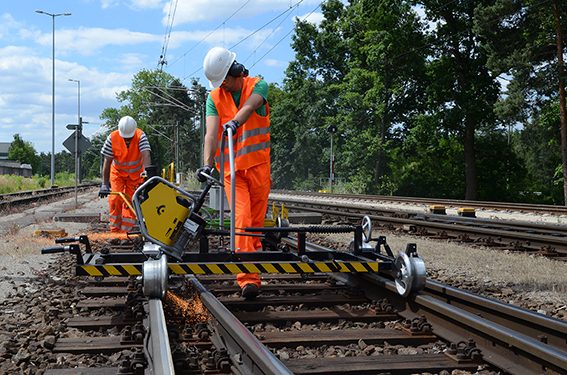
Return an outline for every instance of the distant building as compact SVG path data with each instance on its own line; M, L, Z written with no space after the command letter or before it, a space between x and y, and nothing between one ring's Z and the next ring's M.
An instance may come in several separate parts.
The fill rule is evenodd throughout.
M12 142L0 142L0 175L18 175L26 177L32 177L32 168L30 164L23 164L17 161L8 160L8 151Z
M12 142L0 142L0 160L8 160L8 151L10 147L11 143Z
M26 177L32 177L32 168L30 164L23 164L17 161L0 160L0 175L18 175Z

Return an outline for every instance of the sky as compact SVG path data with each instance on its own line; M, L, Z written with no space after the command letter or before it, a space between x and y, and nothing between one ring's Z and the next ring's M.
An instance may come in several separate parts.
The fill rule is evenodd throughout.
M214 46L223 46L235 52L238 60L249 69L251 75L261 74L270 83L282 83L284 72L294 53L290 46L295 19L305 19L316 24L322 20L320 1L313 0L136 0L0 0L0 142L12 142L15 133L31 143L37 152L52 152L52 63L55 62L55 153L65 149L62 143L73 132L65 128L67 124L77 124L80 93L80 113L86 123L83 133L88 137L101 130L100 114L106 107L120 107L115 94L129 88L135 74L143 69L157 69L161 54L165 54L163 70L180 79L188 88L193 77L208 88L208 82L203 74L202 61L207 51ZM52 59L53 43L53 20L55 20L55 60ZM53 14L72 13L68 16L50 17L35 10Z

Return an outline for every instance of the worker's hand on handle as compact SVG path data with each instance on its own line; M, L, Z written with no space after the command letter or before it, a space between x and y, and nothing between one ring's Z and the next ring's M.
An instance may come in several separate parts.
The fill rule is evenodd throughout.
M157 175L157 167L154 165L148 165L150 166L146 166L144 171L142 172L140 176L143 180L144 181L146 181L151 178Z
M100 194L98 194L100 198L103 198L109 195L111 191L109 186L108 185L103 183L100 188L99 193Z
M236 134L236 131L240 124L238 121L233 119L224 124L223 127L224 132L227 132L227 129L232 129L232 135Z
M209 165L204 165L197 170L196 175L197 178L199 182L203 182L207 181L207 176L212 176L213 171L213 167Z

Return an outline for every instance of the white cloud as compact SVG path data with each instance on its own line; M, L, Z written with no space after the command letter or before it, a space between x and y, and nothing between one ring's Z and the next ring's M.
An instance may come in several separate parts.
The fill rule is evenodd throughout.
M188 42L199 42L205 38L204 42L210 45L220 45L229 46L242 40L253 32L253 30L238 27L236 28L222 28L212 32L207 30L186 32L187 31L172 32L171 35L169 45L170 48L178 48L184 46ZM252 48L262 42L266 37L272 33L272 29L263 29L250 37L243 45ZM186 45L187 49L191 48L191 45Z
M57 52L68 53L76 53L86 56L97 54L100 49L112 45L117 46L134 45L142 43L161 43L162 36L122 29L83 28L77 29L58 29L56 35L56 46ZM46 46L51 46L52 42L52 37L51 33L39 34L35 35L35 41L39 44Z
M162 0L132 0L131 3L134 9L156 9L161 7L163 2ZM169 7L169 4L165 6ZM169 3L169 1L166 2Z
M8 39L12 35L13 31L19 29L22 25L16 21L10 13L5 13L0 16L0 39Z
M174 25L180 25L193 22L221 20L225 19L229 17L242 6L247 2L244 0L235 1L217 0L181 0L178 4ZM250 17L263 13L274 11L283 11L298 3L300 0L251 0L233 17L237 18ZM320 2L316 0L304 0L300 5L316 4ZM165 16L163 22L166 23L169 6L165 5L163 11Z
M107 9L119 3L118 2L117 0L101 0L101 8L103 9Z
M19 133L24 140L31 141L37 152L50 152L51 148L52 62L51 58L38 56L33 48L9 46L0 48L0 111L0 141L7 142L12 140L14 134ZM81 105L83 118L91 123L85 129L85 135L89 136L98 130L100 121L98 117L105 107L117 107L121 104L116 101L116 93L130 87L133 74L105 72L58 58L56 62L56 79L55 83L56 95L56 153L63 148L62 143L69 135L69 131L64 128L67 123L76 123L77 113L77 83L68 81L69 78L81 80ZM126 56L124 61L135 61L135 56Z
M322 21L324 17L322 13L318 13L314 12L312 13L308 13L301 16L296 17L296 21L297 20L305 21L318 26Z
M122 70L131 70L129 71L138 70L147 64L147 59L144 54L134 53L126 53L119 56L118 60L123 68ZM157 58L156 61L157 64Z
M267 59L264 61L265 65L273 67L282 67L286 65L288 63L283 61L274 59Z

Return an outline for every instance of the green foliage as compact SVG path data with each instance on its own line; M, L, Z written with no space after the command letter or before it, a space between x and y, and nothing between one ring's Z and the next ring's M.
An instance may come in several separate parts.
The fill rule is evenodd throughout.
M483 41L483 45L489 56L487 66L497 75L505 75L509 81L496 108L500 121L507 126L514 127L522 125L524 129L515 139L515 149L524 163L528 174L526 182L526 196L533 197L532 191L542 192L541 199L546 202L563 203L562 188L554 184L553 173L557 165L561 163L560 145L566 145L567 139L562 140L556 130L551 131L551 127L559 129L558 81L559 82L557 59L557 27L553 9L557 7L560 22L559 26L564 50L567 42L567 2L554 0L549 2L530 0L521 2L510 0L498 0L487 6L475 10L475 29Z
M0 175L0 194L4 194L22 191L38 190L39 189L47 188L50 186L47 186L49 179L44 177L37 176L37 175L31 178L27 178L22 176L12 175ZM56 184L59 186L70 186L74 185L74 175L66 173L61 173L56 175Z
M74 186L75 184L75 174L73 173L68 172L64 171L65 172L58 172L55 176L55 184L58 186Z
M48 186L47 183L49 181L48 178L47 178L43 176L38 176L37 179L38 186L41 188L46 188Z
M524 189L524 199L529 199L546 203L563 204L563 179L558 186L556 173L557 165L561 166L559 123L559 116L558 103L551 103L542 110L542 114L532 122L528 123L525 127L512 138L515 152L521 160L527 171Z
M161 70L142 70L135 75L132 81L132 87L118 94L117 99L124 104L119 108L108 108L100 115L109 131L114 130L120 118L126 115L132 116L137 122L139 127L145 132L152 148L152 163L160 169L171 163L179 155L176 167L177 171L195 170L201 163L201 149L203 129L202 111L206 98L206 89L194 80L190 89L184 86L180 80ZM88 176L95 176L100 173L100 158L92 154L88 154ZM98 139L96 147L92 147L100 152L104 139Z
M464 194L463 147L457 136L451 133L439 128L437 117L424 115L416 118L413 128L409 130L405 142L393 151L393 159L398 161L397 168L393 169L392 178L398 186L397 194L407 196L434 197L461 198Z
M81 165L82 175L85 179L90 180L95 180L101 177L102 159L101 150L105 140L108 135L110 131L107 132L96 134L90 139L91 146L82 156Z
M37 173L39 166L39 159L37 155L36 151L30 141L24 141L18 133L13 136L13 140L9 148L8 153L8 159L11 160L18 161L21 163L30 164L32 167L32 172Z

